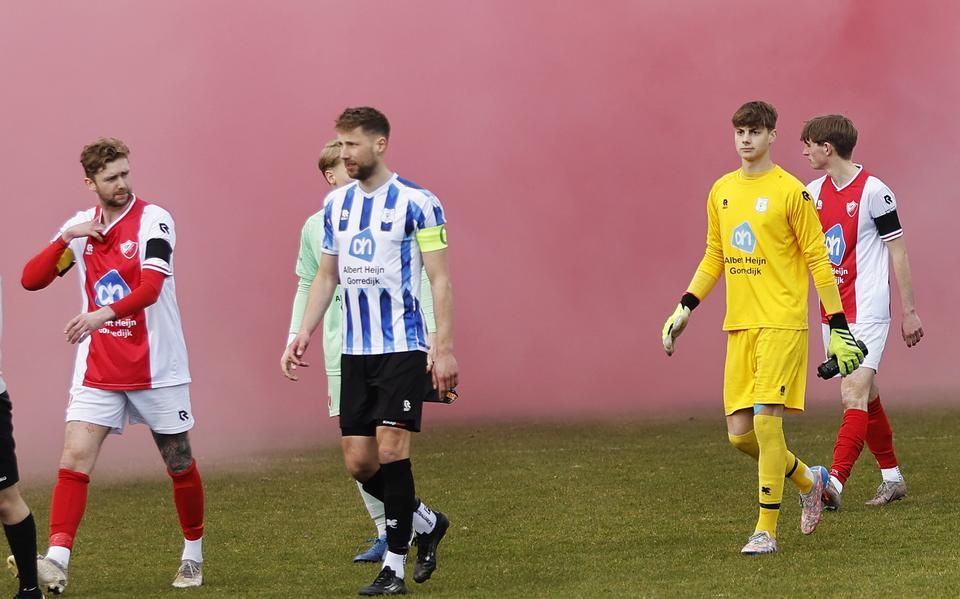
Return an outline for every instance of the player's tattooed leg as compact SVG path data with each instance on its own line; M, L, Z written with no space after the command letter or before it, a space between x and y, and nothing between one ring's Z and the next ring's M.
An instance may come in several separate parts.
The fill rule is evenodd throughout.
M193 461L192 454L187 432L170 435L156 433L152 433L156 444L166 465L172 472L177 473L185 471L189 468Z

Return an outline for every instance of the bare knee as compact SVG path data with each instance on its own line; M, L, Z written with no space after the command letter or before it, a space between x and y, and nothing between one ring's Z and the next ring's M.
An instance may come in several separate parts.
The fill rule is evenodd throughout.
M356 480L362 482L368 480L379 470L379 463L377 459L376 442L373 437L345 437L342 441L342 446L345 466L349 474Z
M29 510L21 496L17 484L0 491L0 522L8 525L17 523L23 520L29 514Z

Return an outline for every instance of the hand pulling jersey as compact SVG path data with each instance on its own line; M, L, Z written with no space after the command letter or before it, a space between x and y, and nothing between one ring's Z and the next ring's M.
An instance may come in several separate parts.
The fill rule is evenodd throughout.
M845 313L849 323L885 323L890 321L889 255L885 242L901 237L903 233L896 210L897 204L895 195L884 183L861 167L856 176L840 189L828 175L811 182L807 187L819 213L829 258L838 284Z
M190 383L187 355L175 292L172 251L176 241L173 219L167 211L134 196L123 214L105 229L102 243L88 237L74 239L67 245L77 266L81 287L83 312L93 311L122 299L140 285L142 269L152 269L166 275L158 301L132 315L110 321L84 339L78 346L73 384L108 390L143 390ZM100 206L76 214L62 226L58 235L75 225L94 220L102 222Z

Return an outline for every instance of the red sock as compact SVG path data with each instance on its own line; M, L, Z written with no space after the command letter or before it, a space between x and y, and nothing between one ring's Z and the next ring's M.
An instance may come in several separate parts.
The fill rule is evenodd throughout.
M185 539L193 541L199 539L203 536L204 520L204 492L200 475L194 460L188 469L179 473L174 473L168 469L168 473L173 481L174 499L182 531Z
M833 464L830 470L830 474L838 479L841 483L845 483L849 477L854 464L861 453L867 435L868 423L868 413L862 410L854 409L847 409L844 413L842 423L837 435L834 451Z
M58 479L53 492L51 505L49 545L64 547L71 549L80 523L85 511L90 477L86 474L61 468L58 472Z
M894 451L893 432L878 396L868 404L869 419L866 440L869 448L875 457L880 468L893 468L899 465Z

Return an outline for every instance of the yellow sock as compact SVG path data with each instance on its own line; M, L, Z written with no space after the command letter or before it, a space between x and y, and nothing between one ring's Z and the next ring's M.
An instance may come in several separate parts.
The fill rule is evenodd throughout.
M754 418L754 427L760 450L758 463L760 512L756 528L756 532L765 531L775 537L784 484L784 468L787 450L783 433L782 417L756 414Z
M813 477L806 464L798 459L791 451L787 450L785 456L785 477L790 479L803 494L810 491L813 485ZM761 453L755 430L750 430L749 432L739 435L728 433L729 442L738 450L758 460Z
M735 435L728 433L729 442L737 449L742 452L755 459L759 459L760 450L754 429L742 435Z
M788 450L786 452L786 476L797 486L801 493L809 493L813 486L813 476L810 472L806 464L798 459L793 453Z

